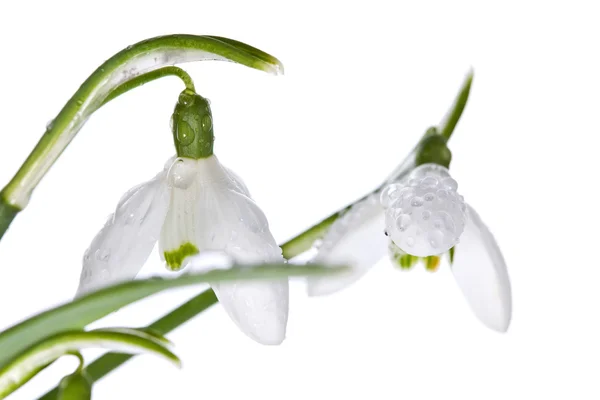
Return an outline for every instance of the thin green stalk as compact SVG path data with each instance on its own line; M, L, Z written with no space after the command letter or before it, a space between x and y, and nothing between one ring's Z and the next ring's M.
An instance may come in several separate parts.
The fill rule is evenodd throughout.
M50 124L36 146L13 178L0 193L0 199L15 209L23 210L28 203L32 192L88 119L90 115L102 105L113 90L139 76L173 64L207 59L231 61L273 74L283 73L283 66L277 59L251 46L229 39L207 36L183 35L170 35L149 39L128 47L112 57L100 66L81 86ZM0 239L14 216L6 218L0 227ZM125 86L124 91L133 88Z
M451 136L463 112L468 100L473 79L474 74L472 69L467 75L456 98L454 103L445 117L439 125L438 130L444 138L449 139Z
M119 96L129 91L152 81L168 76L175 76L180 78L188 89L195 93L195 87L192 79L189 74L179 67L172 66L168 66L143 74L132 79L112 90L104 100L101 106L102 106Z

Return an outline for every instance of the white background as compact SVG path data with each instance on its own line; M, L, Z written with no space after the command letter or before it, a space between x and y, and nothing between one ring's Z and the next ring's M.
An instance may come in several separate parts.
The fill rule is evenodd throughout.
M283 241L376 186L410 150L427 127L440 121L469 67L475 68L475 78L470 102L450 144L454 157L452 170L463 196L477 209L495 235L507 261L513 289L514 319L506 335L487 330L471 313L445 264L436 274L419 267L404 273L383 260L361 281L342 293L324 298L306 298L301 282L294 285L287 339L281 347L263 347L244 337L217 305L170 335L185 365L182 371L148 355L138 358L94 386L94 399L342 399L346 398L415 399L599 398L597 361L600 356L600 270L597 255L599 229L597 178L598 114L600 110L599 14L594 1L433 2L288 2L170 1L154 5L147 1L53 2L1 2L0 12L0 184L8 181L42 134L45 125L98 65L123 47L149 37L172 33L213 34L242 40L279 57L287 68L284 77L274 77L236 65L216 62L187 64L201 94L211 99L217 138L215 150L220 160L243 176L258 203L267 213L275 237ZM174 151L169 130L169 117L182 86L175 78L149 84L111 103L92 118L37 189L27 210L18 216L0 245L0 327L7 327L21 319L71 298L77 286L82 254L125 190L153 176ZM157 296L104 320L102 324L139 326L152 321L203 288L195 288ZM10 398L31 399L44 392L74 366L73 360L62 360ZM150 259L144 274L164 273L156 253Z

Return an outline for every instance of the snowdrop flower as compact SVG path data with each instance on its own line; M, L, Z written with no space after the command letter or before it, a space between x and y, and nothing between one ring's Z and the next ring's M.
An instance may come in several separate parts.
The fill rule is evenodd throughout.
M208 100L186 89L180 96L173 115L172 127L177 153L153 179L131 189L122 197L114 213L94 239L84 257L78 295L115 283L135 278L158 240L160 254L168 269L176 271L186 266L192 256L204 252L223 252L238 264L253 264L265 262L285 262L282 253L271 233L265 215L252 199L246 186L236 174L224 167L213 153L214 138L212 116ZM287 280L219 283L211 285L227 313L245 334L261 344L280 344L284 339L287 325L289 292Z
M438 256L449 251L453 254L451 269L459 287L476 316L487 326L497 331L504 332L509 328L512 307L510 283L504 259L494 238L473 208L468 205L457 191L457 182L451 177L447 168L436 164L425 164L416 168L399 182L391 182L380 191L369 196L355 204L334 222L320 243L313 261L327 263L344 263L354 266L354 270L342 278L312 278L309 282L308 291L310 295L322 295L336 292L355 282L390 251L392 259L401 261L404 267L410 266L420 257L425 257L428 269L435 270L440 261Z

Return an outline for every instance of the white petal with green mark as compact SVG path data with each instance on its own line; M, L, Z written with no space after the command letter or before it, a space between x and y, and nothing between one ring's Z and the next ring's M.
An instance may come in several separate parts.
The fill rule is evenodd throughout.
M510 282L505 262L501 252L493 236L474 209L467 205L468 220L459 243L455 248L452 271L460 288L476 316L488 327L500 332L505 332L510 324L512 308L511 291Z
M270 232L267 219L262 211L250 197L247 187L236 174L222 166L215 155L197 160L181 158L169 172L169 180L173 186L171 197L171 206L163 227L160 243L161 255L170 269L178 269L189 264L191 269L195 269L195 260L188 258L195 254L210 251L224 252L238 264L252 264L264 262L284 262L281 250ZM245 334L261 344L278 344L284 341L288 315L289 291L288 280L277 281L237 282L211 285L224 308L232 319Z
M169 205L169 196L170 190L166 181L166 172L163 171L151 180L135 187L128 191L121 199L114 214L110 216L105 225L93 240L84 257L79 287L77 294L81 295L106 286L135 278L150 254L159 236Z
M388 251L388 239L384 233L385 221L384 211L378 200L378 194L374 194L354 205L343 215L334 222L324 237L312 262L336 265L348 265L353 268L346 274L334 277L316 277L307 279L307 288L309 296L314 296L330 294L343 289L360 279L372 266L385 257Z

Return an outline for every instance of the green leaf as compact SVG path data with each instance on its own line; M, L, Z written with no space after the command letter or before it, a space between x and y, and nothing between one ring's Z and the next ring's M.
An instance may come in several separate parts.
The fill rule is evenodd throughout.
M167 348L163 342L158 340L152 335L147 334L141 331L117 329L117 330L104 329L86 332L82 331L75 331L63 332L38 342L21 353L5 365L0 371L0 399L4 398L27 382L41 370L62 356L86 348L104 348L110 350L114 350L124 353L149 353L162 357L180 367L180 359Z
M48 336L62 331L82 329L86 325L103 317L129 304L164 290L185 286L211 282L265 279L273 279L291 276L333 275L347 271L342 267L336 268L320 266L297 266L285 264L255 266L237 266L227 270L216 270L201 274L191 274L169 279L154 278L132 281L120 284L94 292L63 305L41 313L4 331L0 336L0 368L30 346Z

